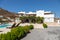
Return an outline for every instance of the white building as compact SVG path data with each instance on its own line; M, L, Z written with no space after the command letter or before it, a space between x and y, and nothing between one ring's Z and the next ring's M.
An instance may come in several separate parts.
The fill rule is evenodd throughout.
M41 16L39 17L44 17L44 22L54 22L54 14L50 11L39 10L35 12L27 12L29 13L23 12L17 12L20 14L21 13L30 15L28 14L33 14L31 15L36 14L36 17Z
M54 14L53 13L49 11L50 12L44 12L44 22L54 22Z
M44 17L44 10L40 10L36 11L36 16L39 17L37 16Z

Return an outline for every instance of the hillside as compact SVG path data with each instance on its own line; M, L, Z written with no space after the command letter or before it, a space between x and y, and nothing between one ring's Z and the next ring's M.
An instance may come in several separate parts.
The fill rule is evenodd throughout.
M1 16L7 17L14 18L18 16L16 13L10 12L4 9L0 8L0 16L3 15Z

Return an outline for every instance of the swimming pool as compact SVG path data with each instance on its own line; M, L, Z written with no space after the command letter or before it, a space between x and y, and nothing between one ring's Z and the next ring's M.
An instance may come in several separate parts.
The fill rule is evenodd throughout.
M6 28L8 26L12 26L9 24L2 24L1 23L0 28Z

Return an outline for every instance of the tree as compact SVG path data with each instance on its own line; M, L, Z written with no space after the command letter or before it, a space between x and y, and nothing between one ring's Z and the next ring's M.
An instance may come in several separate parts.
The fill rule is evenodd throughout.
M43 23L44 18L42 17L30 16L24 16L20 17L21 22L24 23L22 22L34 23Z

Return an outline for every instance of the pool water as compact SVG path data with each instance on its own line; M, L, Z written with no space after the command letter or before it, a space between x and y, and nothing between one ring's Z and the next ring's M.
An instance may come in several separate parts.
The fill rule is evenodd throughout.
M1 23L0 28L6 28L6 27L11 25L8 24L2 24Z

